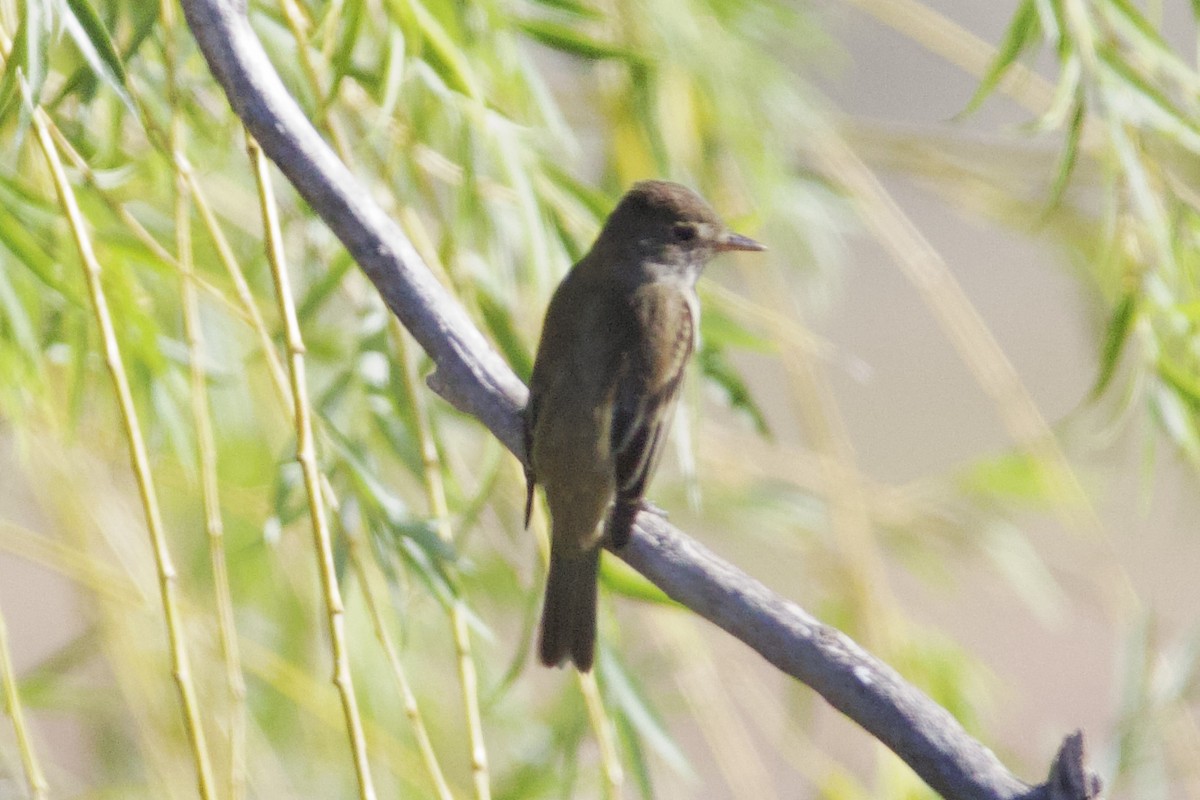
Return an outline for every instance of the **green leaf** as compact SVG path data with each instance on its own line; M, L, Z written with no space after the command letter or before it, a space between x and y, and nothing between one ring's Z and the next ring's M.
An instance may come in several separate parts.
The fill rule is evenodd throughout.
M1073 38L1063 33L1069 29L1066 23L1062 6L1062 0L1034 0L1038 10L1039 22L1045 33L1043 38L1053 43L1060 63L1065 62L1073 49Z
M1055 483L1053 476L1054 467L1025 452L1015 451L977 462L964 472L959 482L963 491L1031 506L1048 507L1058 499L1054 492Z
M1131 91L1121 93L1120 100L1122 110L1131 122L1147 123L1160 129L1196 154L1200 154L1200 126L1189 115L1184 113L1158 87L1151 84L1141 75L1137 73L1116 53L1106 48L1099 53L1100 63L1104 67L1103 74L1128 87Z
M379 513L372 515L394 535L412 540L431 557L430 563L452 562L458 558L453 544L442 539L430 523L412 516L403 498L392 490L391 486L380 478L364 458L360 456L353 442L344 435L327 419L325 428L337 454L336 469L347 476L355 486L355 495L370 505L370 509Z
M599 10L591 8L576 0L534 0L538 4L559 11L565 12L586 18L598 20L604 18L604 14Z
M354 267L354 263L347 252L340 249L327 270L309 287L297 309L297 318L303 322L311 322L321 310L337 288L347 273Z
M1200 410L1200 380L1194 371L1190 370L1169 356L1165 355L1160 356L1157 363L1159 374L1170 387L1195 410Z
M42 283L60 294L77 307L82 307L83 301L81 293L73 286L62 281L57 274L57 263L55 258L47 252L43 245L31 232L27 223L14 215L7 204L0 203L0 243Z
M564 190L578 202L590 211L598 220L604 218L611 212L615 204L614 198L577 179L556 162L550 162L545 165L545 174L555 185Z
M392 119L399 104L405 73L405 39L399 27L393 25L385 51L383 78L378 94L380 98L379 116L381 125Z
M1121 46L1123 57L1128 58L1130 54L1149 71L1156 73L1156 82L1162 85L1167 77L1173 79L1186 88L1184 92L1194 92L1196 72L1177 55L1141 12L1125 0L1111 0L1097 6L1113 29L1116 38L1123 34L1126 41Z
M331 55L330 64L333 72L328 97L337 98L342 80L349 75L353 67L353 52L359 37L359 33L364 14L364 0L347 0L342 7L340 17L332 24L338 24L339 29L337 43Z
M507 307L493 295L481 284L477 289L476 299L488 330L493 339L512 368L521 379L527 382L532 372L532 359L527 346L516 330L513 321L512 315Z
M975 112L995 89L1009 69L1031 44L1040 37L1041 27L1039 16L1032 0L1023 0L1014 17L997 51L996 55L975 92L959 116L965 116Z
M36 104L46 77L48 56L46 45L50 36L49 9L45 7L44 0L28 0L23 4L25 12L21 20L22 29L17 32L23 50L21 59L17 62L24 72L31 96Z
M158 30L159 19L156 8L151 4L134 6L133 12L142 14L133 21L133 33L127 38L127 43L120 58L122 64L127 63L136 56L146 40ZM51 108L55 108L68 96L77 93L86 100L93 96L98 83L97 74L87 63L77 68L63 84L54 97L46 105Z
M605 588L612 592L628 598L662 605L677 606L675 602L658 587L623 561L610 555L605 555L601 561L601 575Z
M705 311L701 324L703 341L706 345L720 349L733 347L759 353L772 353L778 350L775 342L748 329L727 312L719 303L705 302ZM707 301L711 295L702 289L702 297Z
M94 73L119 96L136 119L137 115L136 107L127 91L127 77L121 57L117 52L107 29L88 0L66 0L65 28Z
M1093 400L1099 397L1109 385L1128 339L1133 323L1136 318L1138 294L1130 290L1123 296L1115 309L1107 327L1100 365L1100 371L1090 396Z
M41 350L35 330L36 327L26 308L21 302L16 291L8 279L9 272L0 269L0 342L4 337L7 330L27 361L36 368L40 367Z
M20 18L0 87L0 118L4 117L19 94L18 80L23 76L33 101L36 105L46 76L47 58L45 44L49 35L49 29L42 0L25 0L21 7L23 12Z
M639 693L636 686L622 666L606 647L602 646L600 650L600 672L606 692L619 714L628 720L632 727L668 765L681 775L695 778L695 773L682 750L674 741L646 697Z
M1200 408L1200 395L1195 394L1199 389L1184 371L1160 362L1159 371L1161 382L1155 385L1149 396L1151 410L1170 439L1195 465L1200 466L1200 436L1196 424L1196 413Z
M1083 124L1086 118L1084 104L1080 101L1075 104L1061 156L1058 161L1058 167L1055 180L1050 189L1048 202L1046 208L1048 213L1059 205L1078 161L1079 147L1082 138Z
M704 346L700 352L698 358L702 373L725 391L727 401L732 408L743 412L749 417L758 433L763 436L769 436L770 432L764 413L754 400L745 382L725 357L724 351L710 346Z
M306 499L300 466L295 459L295 446L293 441L278 460L275 479L272 489L272 501L271 505L272 515L278 522L281 527L286 527L296 521L307 509Z
M618 59L637 64L644 64L646 60L642 55L627 47L600 41L587 35L570 26L548 20L532 19L516 20L517 28L536 41L551 48L586 59L593 60Z
M1115 12L1119 17L1127 22L1136 29L1145 43L1151 43L1158 48L1170 52L1170 47L1140 11L1126 0L1107 0L1097 6L1103 10Z
M464 50L450 35L444 26L420 0L389 0L387 5L400 24L411 23L423 46L420 55L434 70L449 88L477 101L482 101L482 90Z
M1009 523L999 521L989 524L979 544L981 550L1032 612L1039 616L1048 627L1062 621L1063 612L1069 605L1065 593L1042 557L1019 528Z
M632 773L643 800L652 800L655 796L653 780L653 773L650 767L649 758L641 738L638 734L636 729L626 715L617 715L615 721L616 729L625 752L625 756L622 762L628 772Z
M421 537L413 535L412 529L382 524L377 517L371 516L372 541L381 564L398 555L425 585L432 595L447 606L461 594L455 580L445 569L446 563L421 541Z

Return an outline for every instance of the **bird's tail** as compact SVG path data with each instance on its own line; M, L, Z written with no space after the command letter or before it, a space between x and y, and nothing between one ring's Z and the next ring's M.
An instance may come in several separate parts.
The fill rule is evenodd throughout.
M600 548L596 547L585 552L565 555L552 549L540 634L540 659L546 666L558 666L570 658L581 672L587 672L593 664L596 634L597 601Z

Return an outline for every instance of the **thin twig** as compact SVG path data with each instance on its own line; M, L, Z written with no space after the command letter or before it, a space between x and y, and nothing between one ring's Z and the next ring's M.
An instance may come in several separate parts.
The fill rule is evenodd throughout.
M604 781L604 796L609 800L617 800L621 797L624 780L624 773L617 748L616 734L610 718L605 708L594 670L584 673L576 673L591 725L596 735L600 753L601 765Z
M74 147L63 132L48 116L45 121L58 147L75 169L79 171L82 180L143 245L157 258L165 264L177 270L181 268L177 260L145 227L132 213L126 205L105 188L90 165ZM207 294L220 302L235 314L241 315L236 305L218 288L202 276L194 274L191 280ZM177 157L176 162L182 162L183 158Z
M35 133L51 172L58 197L71 229L85 272L89 295L104 346L105 362L113 382L130 451L131 463L139 489L151 542L170 648L173 672L195 768L199 793L206 800L213 797L212 771L196 696L177 597L177 575L171 558L153 481L153 474L101 279L101 266L94 252L85 222L41 109L34 108L32 118ZM23 78L20 86L26 103L33 105Z
M376 636L382 647L402 700L405 713L410 722L420 755L440 800L453 800L453 796L435 751L418 702L383 616L383 612L375 591L373 577L368 568L369 559L363 555L363 546L360 534L350 530L345 530L345 535L349 559L361 587L364 599Z
M263 356L267 364L277 396L283 406L290 410L294 406L287 376L278 356L271 336L243 271L202 187L189 163L180 157L178 167L186 177L191 194L219 257L231 280L238 298L251 325L258 337Z
M398 351L407 398L412 408L421 451L424 482L429 510L439 537L448 544L454 540L449 518L449 510L441 474L441 463L429 418L425 396L418 383L415 354L407 341L407 334L392 317L393 340ZM491 795L486 745L483 734L476 671L471 649L467 612L463 598L455 596L449 607L470 746L473 781L477 800L487 800Z
M293 36L302 69L312 93L316 110L316 117L314 122L328 133L340 158L350 164L351 150L334 117L329 112L332 98L327 98L313 60L312 48L307 34L311 24L305 12L295 0L280 0L281 10L286 23Z
M341 700L359 788L359 796L364 800L374 800L375 795L360 712L354 690L345 631L344 608L339 586L314 443L312 423L307 391L303 342L290 286L275 203L266 161L257 143L248 134L247 147L259 193L268 257L275 285L280 314L284 322L289 357L288 361L297 441L297 458L303 474L329 632L333 666L332 679Z
M241 667L232 594L229 582L223 520L220 504L217 455L204 366L205 350L193 258L191 218L192 205L186 173L176 167L174 171L175 193L176 258L182 277L180 289L189 366L191 412L196 435L205 523L209 546L218 635L229 701L228 716L229 800L241 800L246 794L247 766L246 684ZM164 30L164 57L168 100L171 110L169 132L171 153L185 152L183 119L179 101L176 70L177 66L176 15L174 0L162 0L160 13Z
M11 718L23 767L33 800L46 800L49 795L49 788L39 762L29 729L26 723L15 672L11 658L6 622L2 611L0 611L0 680L3 684L6 711Z
M240 265L213 209L189 164L182 157L179 162L218 255L231 279L246 315L256 333L278 397L291 422L295 424L293 396L286 374L275 350L271 336ZM347 543L350 560L359 577L370 618L400 691L406 715L412 725L419 751L440 798L450 800L452 795L435 752L415 695L412 690L382 615L382 610L369 577L359 538L348 532ZM330 509L337 507L337 497L323 473L321 479L322 492Z

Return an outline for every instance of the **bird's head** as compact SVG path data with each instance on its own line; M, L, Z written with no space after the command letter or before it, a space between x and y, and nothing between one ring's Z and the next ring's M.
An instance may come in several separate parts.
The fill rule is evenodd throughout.
M726 251L760 251L766 248L754 240L731 231L704 200L689 188L672 182L650 180L637 183L625 194L609 217L595 245L609 252L632 253L640 263L670 272L677 272L693 280L713 256Z

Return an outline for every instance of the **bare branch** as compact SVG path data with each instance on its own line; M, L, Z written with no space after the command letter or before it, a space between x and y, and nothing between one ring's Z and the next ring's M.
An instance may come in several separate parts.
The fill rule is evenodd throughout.
M951 715L839 631L825 625L714 554L655 514L641 513L632 541L617 554L680 602L749 645L778 668L808 685L890 748L943 797L958 800L1092 800L1098 796L1099 782L1085 767L1081 733L1072 734L1062 746L1048 782L1032 788L1011 774L987 748L971 737ZM389 308L412 333L438 367L429 385L457 408L477 418L513 452L523 459L520 413L528 392L489 344L454 297L438 283L401 230L370 197L322 139L287 92L248 22L243 0L182 0L189 26L236 114L306 201L334 231L381 294Z

